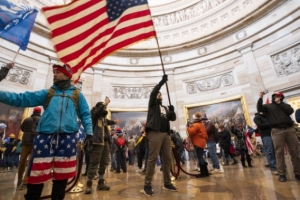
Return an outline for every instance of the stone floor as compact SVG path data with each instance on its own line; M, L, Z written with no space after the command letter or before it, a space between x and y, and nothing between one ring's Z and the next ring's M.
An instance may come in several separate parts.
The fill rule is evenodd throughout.
M152 185L155 193L154 197L145 197L140 191L143 187L144 175L136 172L136 166L128 166L127 173L117 174L109 171L106 175L107 184L111 186L110 191L96 191L97 180L93 181L93 193L89 195L82 193L68 193L65 198L67 200L85 200L89 199L100 200L128 200L132 199L137 200L150 199L179 200L197 200L201 199L224 200L230 199L239 200L291 200L300 199L300 181L295 180L294 174L288 157L286 161L288 172L287 176L288 180L282 183L278 181L278 176L271 174L270 170L264 167L265 162L265 158L261 157L253 158L254 162L254 168L242 168L241 164L222 167L223 173L209 176L208 178L197 179L181 172L178 180L174 180L173 184L178 188L178 192L171 192L162 190L162 174L157 167ZM25 190L16 190L16 172L0 173L0 200L19 200L24 199ZM43 195L48 195L51 190L51 182L47 182L44 188ZM191 173L195 173L191 168L189 163L184 168ZM85 177L81 177L80 182L85 184Z

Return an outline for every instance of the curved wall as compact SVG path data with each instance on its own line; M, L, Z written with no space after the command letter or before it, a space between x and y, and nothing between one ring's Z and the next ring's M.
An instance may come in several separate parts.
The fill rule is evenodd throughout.
M270 6L269 9L265 8L265 12L258 17L256 12L252 13L254 20L242 23L239 27L232 27L230 35L227 31L216 39L174 50L170 49L163 55L163 59L166 72L169 76L168 84L171 102L175 107L178 117L172 126L177 126L181 132L185 132L185 120L184 106L215 101L221 101L236 96L244 95L250 119L252 119L256 110L256 103L259 91L268 90L270 95L273 91L284 91L287 98L300 96L300 82L299 78L300 70L300 2L296 0L289 0ZM128 51L108 57L99 64L82 74L79 84L91 107L98 101L108 96L112 99L109 108L116 110L125 109L129 110L140 109L147 109L148 99L151 88L159 82L163 73L159 57L150 54ZM36 31L32 33L30 43L27 51L21 51L16 60L16 67L12 70L7 78L0 83L0 90L4 90L17 92L32 91L45 88L49 88L52 84L52 72L51 65L57 62L56 55L48 38ZM17 46L0 38L0 63L7 63L13 59L18 48ZM168 104L165 86L162 89L164 104ZM258 1L250 0L252 4ZM250 13L247 17L252 18ZM246 0L239 3L250 1Z

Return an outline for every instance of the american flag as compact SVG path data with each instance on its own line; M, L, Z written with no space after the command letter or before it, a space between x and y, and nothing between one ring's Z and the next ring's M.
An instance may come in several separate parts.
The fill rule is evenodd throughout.
M136 42L156 36L147 0L75 0L70 3L62 6L45 7L42 9L49 23L50 28L52 32L52 40L56 49L58 58L63 62L70 65L74 73L73 80L77 81L83 71L104 59L107 56L119 49L124 48Z

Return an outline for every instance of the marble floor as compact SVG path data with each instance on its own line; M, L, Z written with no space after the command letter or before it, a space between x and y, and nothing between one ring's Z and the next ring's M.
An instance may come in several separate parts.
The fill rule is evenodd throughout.
M277 175L272 175L269 169L265 167L266 159L263 157L254 157L254 168L242 168L241 164L233 165L222 167L223 173L212 175L206 178L196 178L185 174L181 172L178 180L174 180L173 184L178 188L178 192L171 192L162 190L162 172L157 168L152 185L155 195L152 197L147 197L139 191L143 188L144 179L144 175L135 172L137 166L128 166L127 173L118 174L108 171L106 178L107 183L112 188L108 191L96 191L97 180L93 180L93 193L89 195L84 194L84 192L76 193L68 193L65 198L67 200L85 200L89 199L100 200L139 200L150 199L179 200L197 200L201 199L210 200L262 200L291 200L300 199L300 181L295 180L290 161L287 156L286 160L288 172L287 175L287 182L279 182ZM16 171L12 172L0 173L0 200L19 200L24 199L25 190L16 190ZM51 182L47 182L44 188L43 195L48 195L51 190ZM195 173L192 169L192 163L188 163L184 168L191 173ZM85 184L85 177L81 177L80 182Z

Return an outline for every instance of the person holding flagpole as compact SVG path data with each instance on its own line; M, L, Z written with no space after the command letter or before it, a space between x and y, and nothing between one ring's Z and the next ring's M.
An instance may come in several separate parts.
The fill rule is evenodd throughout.
M153 192L151 183L153 178L156 161L160 151L162 152L163 166L163 170L164 184L163 189L170 191L177 191L177 189L171 182L170 174L171 166L171 150L170 125L170 121L176 121L176 115L173 104L167 107L162 105L162 97L160 89L168 80L168 75L164 74L161 81L154 88L151 93L148 106L148 112L146 126L146 131L149 143L149 154L145 178L145 182L144 189L140 191L147 196L153 196Z
M54 85L49 89L45 89L37 91L20 93L16 93L4 91L0 91L0 102L17 107L33 107L43 105L44 111L36 129L37 135L34 140L33 145L33 152L28 169L27 192L24 196L26 200L39 200L44 186L44 183L52 179L53 183L51 195L51 198L57 200L63 200L65 196L65 190L69 179L73 178L76 174L76 156L77 150L76 143L77 139L76 136L78 129L77 116L79 117L85 130L87 135L91 137L93 133L92 128L91 116L88 104L83 94L79 91L71 84L72 72L67 64L62 65L56 64L53 67L53 77Z

